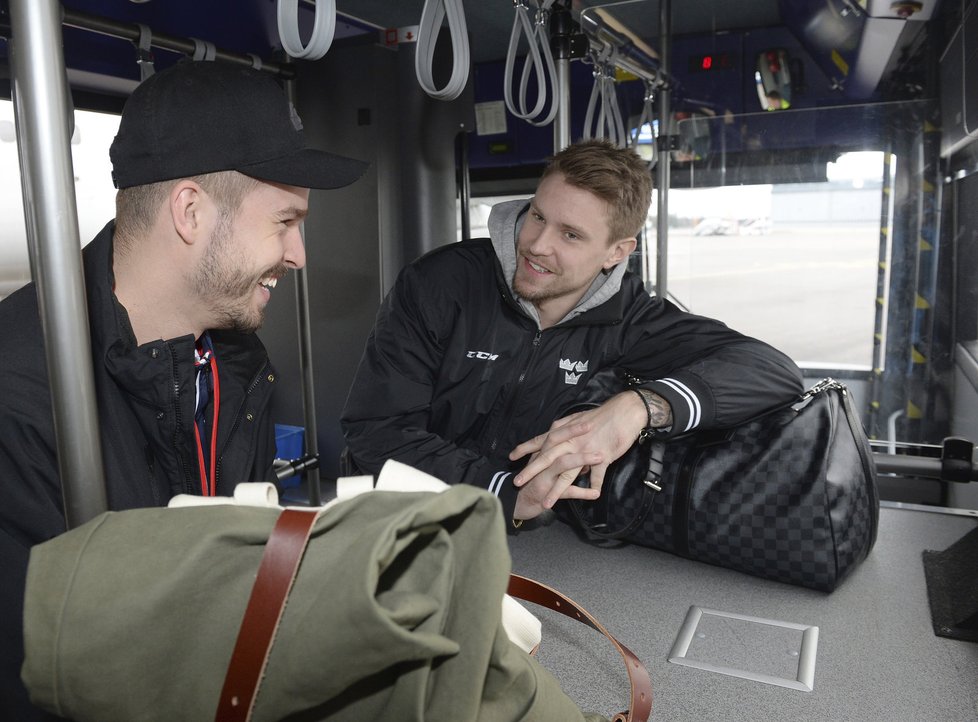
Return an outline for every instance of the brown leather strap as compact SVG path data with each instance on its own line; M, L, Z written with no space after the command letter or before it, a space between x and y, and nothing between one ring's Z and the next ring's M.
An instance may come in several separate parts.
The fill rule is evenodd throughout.
M215 718L219 722L240 722L249 719L278 625L313 526L319 514L314 511L285 509L280 515L266 545L227 671Z
M315 521L320 515L314 511L286 509L280 515L266 545L229 664L219 702L216 717L217 722L240 722L249 719L278 625ZM511 573L508 591L510 595L551 609L586 624L608 638L625 660L631 687L630 709L615 716L613 722L647 722L652 708L651 683L646 669L637 656L615 638L591 615L574 601L550 587L525 577Z
M552 588L528 578L511 573L508 591L510 595L554 610L587 625L601 633L611 641L625 661L631 688L629 709L613 717L614 722L646 722L652 710L652 694L651 683L647 670L635 654L615 639L596 619L574 601Z

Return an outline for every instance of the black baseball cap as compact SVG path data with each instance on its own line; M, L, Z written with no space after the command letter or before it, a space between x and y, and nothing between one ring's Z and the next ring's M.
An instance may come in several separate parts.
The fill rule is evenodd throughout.
M124 106L119 130L110 148L113 181L117 189L233 169L259 179L305 188L330 189L346 186L359 178L368 166L365 162L306 147L300 119L280 86L269 74L246 67L218 61L183 61L147 78L134 91Z

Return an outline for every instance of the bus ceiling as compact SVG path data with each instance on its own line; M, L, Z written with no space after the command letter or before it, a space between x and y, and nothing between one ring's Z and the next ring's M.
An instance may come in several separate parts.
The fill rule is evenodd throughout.
M814 100L859 101L875 98L891 75L906 72L900 61L913 48L924 25L937 14L940 0L869 0L753 0L748 3L722 3L712 0L601 2L590 0L549 0L550 14L566 8L583 27L599 20L628 43L619 49L621 58L639 57L639 68L648 57L657 65L665 32L675 41L672 84L678 98L701 96L704 71L721 71L724 63L735 62L739 68L754 67L765 53L782 51L785 71L795 68L795 76L779 95L804 92L805 74L823 74L831 97ZM262 0L237 0L229 19L230 5L189 0L63 0L64 53L71 86L91 109L116 109L140 77L140 44L149 43L156 62L165 65L208 44L225 60L252 62L255 55L270 70L286 59L277 23L276 4ZM393 45L398 41L397 29L418 27L424 0L335 0L335 46L364 43ZM512 4L500 1L464 3L467 28L479 28L467 36L473 66L501 64L507 56L514 14ZM295 0L299 37L308 39L313 31L318 6L311 0ZM0 2L0 35L9 36L8 2ZM731 109L734 113L758 110L757 106ZM6 46L0 43L0 56L6 56ZM105 95L101 100L86 93Z

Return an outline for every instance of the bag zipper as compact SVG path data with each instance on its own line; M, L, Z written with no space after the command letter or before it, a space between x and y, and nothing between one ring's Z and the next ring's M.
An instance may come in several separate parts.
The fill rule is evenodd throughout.
M856 443L856 445L865 477L870 481L867 487L867 492L870 497L869 501L872 508L878 509L879 502L876 484L876 477L874 465L870 461L869 453L866 448L867 444ZM835 388L839 388L843 399L843 409L852 434L856 440L865 439L865 432L852 407L847 388L843 385L830 379L821 382L831 381ZM878 514L870 514L871 529L870 542L863 556L865 558L874 545L876 540L878 529Z

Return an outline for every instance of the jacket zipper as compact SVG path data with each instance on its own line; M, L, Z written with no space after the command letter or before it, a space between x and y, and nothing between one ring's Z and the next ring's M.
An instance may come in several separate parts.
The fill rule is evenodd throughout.
M239 412L235 417L225 442L221 449L217 459L212 461L215 466L215 489L220 486L222 461L224 451L234 436L240 424L242 414ZM247 388L245 397L246 401L260 384L262 379L266 376L270 361L266 360Z
M173 392L172 405L174 409L174 418L175 422L173 444L181 463L183 474L183 484L185 493L194 494L195 482L194 473L190 465L186 454L182 452L181 432L182 428L182 418L180 410L179 398L180 388L177 378L175 356L173 349L170 343L164 341L171 361L171 388Z
M521 393L526 376L541 342L543 331L537 330L531 343L531 349L526 361L521 369L515 385L512 392L507 400L503 414L498 418L494 424L492 439L489 448L491 452L495 452L499 444L498 430L501 422L511 417L517 401Z

